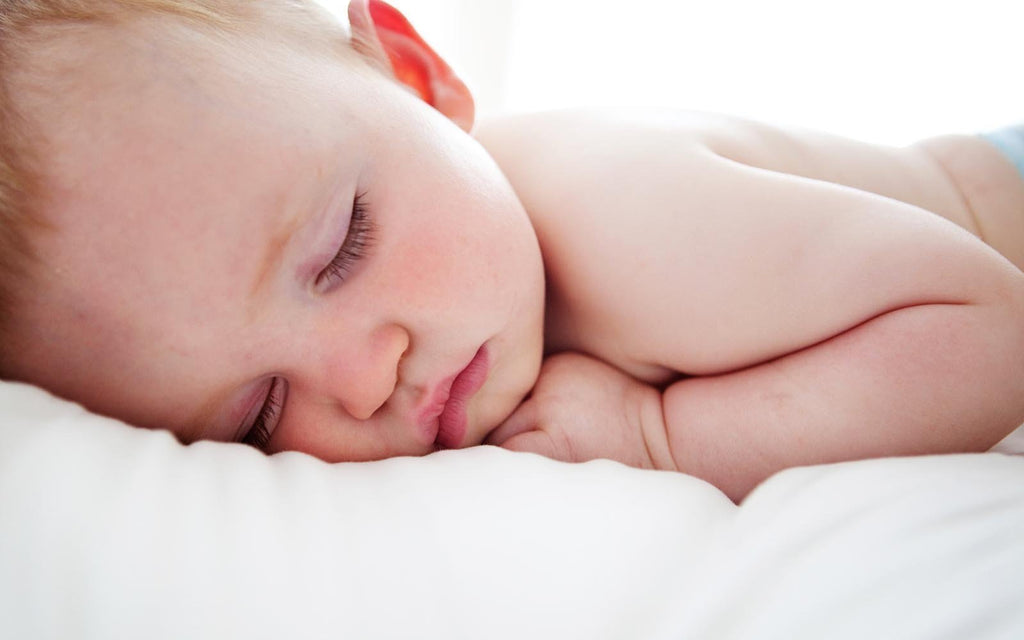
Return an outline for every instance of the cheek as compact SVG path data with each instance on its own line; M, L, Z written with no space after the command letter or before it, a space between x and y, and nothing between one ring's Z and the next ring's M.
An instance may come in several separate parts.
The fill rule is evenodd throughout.
M424 217L409 223L395 237L395 243L386 249L384 259L388 261L388 282L380 284L410 305L420 300L435 302L438 297L452 300L483 295L490 298L492 292L501 285L500 274L505 252L496 245L494 230L462 220L460 216L443 213L432 216L424 211Z
M429 165L425 170L422 163L395 167L397 173L407 178L402 184L380 197L389 218L382 222L381 237L393 275L389 287L409 303L442 295L457 301L499 308L514 301L529 275L540 269L541 262L533 229L514 193L501 176L486 165L476 166L471 155L454 153L444 157L451 162Z
M410 301L417 299L421 293L430 294L445 293L456 284L452 279L465 261L461 258L459 249L453 250L444 238L423 234L418 234L394 252L393 257L389 256L394 276L389 287L398 295Z

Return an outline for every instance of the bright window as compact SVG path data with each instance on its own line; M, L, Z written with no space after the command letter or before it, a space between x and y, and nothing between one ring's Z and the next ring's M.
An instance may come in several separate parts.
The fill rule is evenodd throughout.
M867 140L899 144L942 132L982 130L1024 120L1024 74L1017 0L928 1L922 0L861 0L843 3L826 0L706 0L699 2L647 0L393 0L431 44L448 59L476 93L481 114L584 105L655 105L731 113L762 120L813 127ZM330 3L344 10L344 1Z

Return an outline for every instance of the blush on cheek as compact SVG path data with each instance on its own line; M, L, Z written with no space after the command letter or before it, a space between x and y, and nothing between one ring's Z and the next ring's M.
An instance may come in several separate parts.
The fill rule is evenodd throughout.
M386 291L390 292L409 302L426 299L432 300L438 296L449 296L456 293L464 278L461 271L470 266L469 264L460 264L461 249L457 238L440 237L434 233L412 236L408 245L394 255L383 258L391 261Z

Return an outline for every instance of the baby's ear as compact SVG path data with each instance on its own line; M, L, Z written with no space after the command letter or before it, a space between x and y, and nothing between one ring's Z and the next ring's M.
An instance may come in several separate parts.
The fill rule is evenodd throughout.
M399 11L380 0L351 0L348 11L353 47L361 54L389 70L397 81L414 91L418 96L450 119L467 132L472 128L474 119L474 101L467 87L454 73L444 60L427 45L404 16Z

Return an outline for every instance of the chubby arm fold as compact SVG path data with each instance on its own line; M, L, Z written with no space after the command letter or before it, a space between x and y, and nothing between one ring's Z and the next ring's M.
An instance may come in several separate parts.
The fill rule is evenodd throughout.
M777 359L733 373L684 380L671 385L661 398L670 455L677 469L712 482L736 501L774 472L793 466L884 456L987 450L1024 420L1024 305L1016 304L930 304L911 306L887 312L821 343Z
M677 468L710 481L737 499L773 472L792 466L883 456L986 450L1024 421L1024 275L993 250L945 220L888 198L827 183L736 165L730 167L747 186L771 198L772 206L817 213L825 219L818 242L800 257L799 271L783 269L764 284L804 315L788 318L778 305L763 325L792 340L795 349L727 372L682 380L667 388L662 400L669 447ZM786 265L786 257L776 256L766 263ZM815 301L830 308L814 309Z

